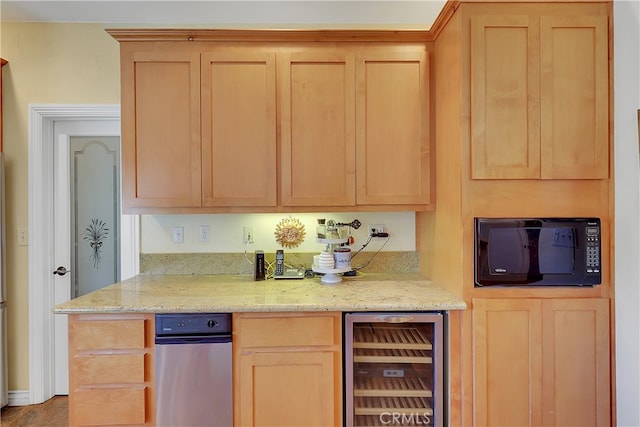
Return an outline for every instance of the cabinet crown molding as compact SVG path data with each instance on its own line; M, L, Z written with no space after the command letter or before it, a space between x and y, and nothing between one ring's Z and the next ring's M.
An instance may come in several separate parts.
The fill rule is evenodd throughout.
M193 41L210 42L422 42L431 41L430 32L426 30L313 30L265 29L133 29L106 29L105 31L120 42L135 41L180 41L189 42Z

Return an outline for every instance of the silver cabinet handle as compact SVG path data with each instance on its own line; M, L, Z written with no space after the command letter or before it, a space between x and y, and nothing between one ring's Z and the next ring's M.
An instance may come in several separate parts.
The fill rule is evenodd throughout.
M68 273L72 271L71 270L67 270L64 266L59 266L53 273L54 275L58 275L63 276Z
M386 316L379 316L374 319L378 321L389 323L404 323L411 322L415 319L414 318L413 316L403 316L394 315L390 315Z

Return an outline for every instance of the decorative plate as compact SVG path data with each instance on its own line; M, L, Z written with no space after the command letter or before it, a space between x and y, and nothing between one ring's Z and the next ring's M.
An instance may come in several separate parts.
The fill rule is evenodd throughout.
M286 248L293 248L299 246L304 240L306 234L304 225L297 219L290 217L282 220L277 225L274 234L277 242L282 246Z

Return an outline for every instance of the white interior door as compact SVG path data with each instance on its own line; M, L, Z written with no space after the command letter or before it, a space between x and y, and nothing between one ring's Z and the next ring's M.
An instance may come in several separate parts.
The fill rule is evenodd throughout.
M130 247L130 241L136 237L131 231L137 218L130 216L122 216L120 212L120 168L119 142L120 121L59 121L54 123L54 180L53 184L54 202L54 248L52 272L60 267L71 271L65 275L54 274L54 301L56 305L136 274L128 261L121 264L122 254L119 246ZM68 394L68 327L67 316L55 315L54 320L55 337L54 388L56 395Z

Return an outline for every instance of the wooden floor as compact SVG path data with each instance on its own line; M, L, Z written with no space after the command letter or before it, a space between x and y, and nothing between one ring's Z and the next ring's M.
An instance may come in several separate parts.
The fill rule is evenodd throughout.
M68 396L56 396L51 399L41 404L22 406L6 406L1 410L0 423L2 427L64 427L68 426Z

